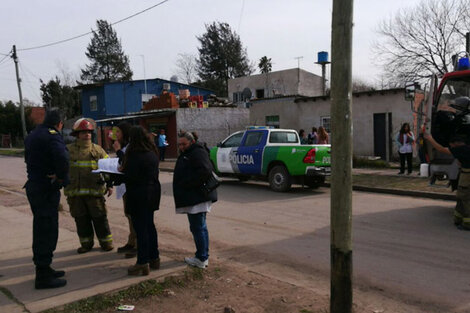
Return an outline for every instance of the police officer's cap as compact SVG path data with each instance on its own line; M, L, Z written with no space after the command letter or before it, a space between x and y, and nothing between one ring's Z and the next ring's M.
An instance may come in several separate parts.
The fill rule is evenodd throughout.
M54 126L58 125L62 120L63 122L64 117L61 111L57 108L51 108L46 111L45 119L44 120L44 124L48 126Z

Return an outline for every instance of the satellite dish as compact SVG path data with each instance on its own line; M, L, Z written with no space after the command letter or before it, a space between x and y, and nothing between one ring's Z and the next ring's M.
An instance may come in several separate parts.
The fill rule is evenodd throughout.
M243 101L251 99L252 95L252 93L250 89L248 88L244 88L242 92L242 97Z

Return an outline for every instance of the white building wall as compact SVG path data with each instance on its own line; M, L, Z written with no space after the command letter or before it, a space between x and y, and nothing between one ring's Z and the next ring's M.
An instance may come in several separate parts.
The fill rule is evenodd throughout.
M208 108L204 109L200 108L182 108L177 110L176 115L177 130L196 131L201 141L206 142L209 147L215 146L219 142L233 132L244 129L249 123L249 109L243 108Z
M230 101L234 101L233 94L236 93L241 93L246 88L250 89L252 95L251 99L256 99L256 90L260 89L264 90L264 98L270 98L281 95L292 95L315 96L321 95L322 91L322 77L301 69L294 68L292 69L248 76L231 79L228 82L228 95Z
M374 156L374 113L392 113L392 132L388 135L392 143L391 149L392 156L397 157L397 148L394 142L394 137L404 122L413 123L413 116L409 102L404 100L404 92L400 90L393 90L389 91L365 93L356 94L353 98L352 112L353 116L353 153L358 156ZM284 98L253 101L250 114L250 124L265 125L266 116L279 116L280 127L298 130L303 129L308 133L312 127L317 127L321 126L321 117L330 117L330 99L326 97L311 98L306 101L299 100L296 104L294 96Z

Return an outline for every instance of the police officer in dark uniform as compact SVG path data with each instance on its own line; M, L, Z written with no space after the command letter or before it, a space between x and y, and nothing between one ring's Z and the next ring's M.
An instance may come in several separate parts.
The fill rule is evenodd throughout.
M58 209L60 198L60 189L68 183L68 176L69 160L67 150L60 132L63 126L63 118L59 110L53 109L46 112L44 123L36 127L25 139L25 160L27 167L28 180L25 186L28 199L33 215L33 259L36 269L35 288L40 289L61 287L66 285L66 280L59 278L65 275L65 271L56 271L51 268L53 253L56 248L58 237Z

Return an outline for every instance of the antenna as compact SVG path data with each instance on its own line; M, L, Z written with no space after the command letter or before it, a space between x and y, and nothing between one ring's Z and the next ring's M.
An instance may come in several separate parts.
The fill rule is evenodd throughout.
M300 68L300 60L301 60L305 57L301 56L298 56L300 57L296 57L293 59L297 59L298 64L298 68Z

